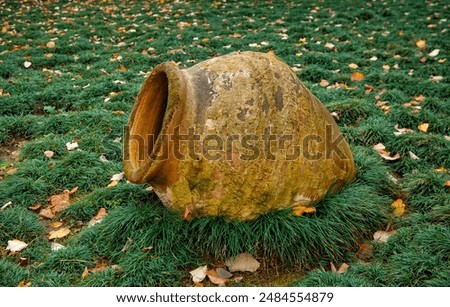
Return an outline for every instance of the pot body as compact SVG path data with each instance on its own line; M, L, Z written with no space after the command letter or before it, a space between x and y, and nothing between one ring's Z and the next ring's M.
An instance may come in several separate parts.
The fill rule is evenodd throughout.
M144 83L133 110L125 136L124 153L124 169L126 177L132 182L139 183L147 182L152 186L164 205L187 215L225 216L231 219L249 220L269 211L311 205L329 193L338 190L355 176L355 168L351 151L330 114L318 100L300 81L290 67L271 54L252 52L238 52L208 60L181 71L172 61L158 65Z

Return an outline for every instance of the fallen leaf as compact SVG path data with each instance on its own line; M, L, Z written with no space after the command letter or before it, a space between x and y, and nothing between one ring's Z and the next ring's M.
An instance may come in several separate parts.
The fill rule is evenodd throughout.
M49 208L44 208L46 209L42 209L39 213L40 216L47 219L51 219L55 217L55 213Z
M365 243L360 244L359 249L356 255L357 258L364 261L368 261L372 259L374 250L372 246L368 243L364 242Z
M62 226L63 224L63 223L59 221L55 221L53 222L49 225L53 228L58 228Z
M31 282L27 282L27 283L23 280L19 282L18 287L29 287L31 286Z
M426 41L422 39L418 39L420 40L416 41L416 46L421 49L424 49L427 45Z
M397 199L390 205L394 208L393 213L395 215L396 215L400 216L404 214L405 210L405 205L402 199Z
M222 278L227 279L231 278L233 275L233 274L226 270L222 268L216 268L215 270L218 276L218 277Z
M26 69L27 67L27 69L32 66L32 63L28 61L25 61L23 64Z
M428 54L428 56L432 57L436 57L440 52L440 50L438 49L434 49L433 51Z
M434 170L437 172L442 172L440 173L445 172L446 172L446 169L443 167L441 167Z
M329 49L331 49L335 48L335 45L331 43L327 42L324 46Z
M409 157L414 160L419 160L420 158L412 152L410 150L409 153Z
M66 146L68 151L71 151L78 148L78 142L72 142L74 143L68 142L67 141Z
M28 245L28 244L22 241L15 239L13 240L8 240L8 244L6 248L7 251L15 252L19 252L26 248Z
M378 143L372 147L383 159L390 161L394 161L400 159L401 157L399 153L397 153L393 156L391 156L389 151L387 151L385 147L382 143Z
M390 237L396 233L396 231L395 230L391 231L386 231L380 230L376 232L375 232L373 236L374 241L378 241L382 243L386 243Z
M204 287L203 283L199 282L195 282L197 283L194 283L194 287Z
M48 158L52 158L54 154L54 152L49 150L45 151L44 150L44 155Z
M111 177L110 181L118 181L122 180L124 176L124 172L119 173L115 174Z
M374 62L378 60L379 59L375 56L372 57L368 60Z
M58 238L62 238L70 234L70 229L64 227L57 230L53 231L50 232L49 239L50 240Z
M348 271L349 265L345 263L342 263L340 267L337 271L336 273L339 274L343 274L347 272Z
M414 133L414 130L407 128L399 128L398 124L396 124L395 123L394 128L397 131L394 131L394 135L398 136L403 134L410 133Z
M39 210L41 207L41 205L40 204L36 204L27 208L31 209L29 210L35 211Z
M363 92L367 95L371 93L375 88L372 86L368 84L365 84L364 86L365 88L365 92Z
M214 270L208 270L206 273L206 274L211 282L219 286L224 286L227 280L218 276L216 271Z
M63 249L66 247L63 245L55 242L51 242L51 250L54 251L61 250L59 249Z
M361 81L365 79L365 74L361 72L354 72L350 74L350 77L352 81L357 81L355 82Z
M2 29L2 33L6 33L8 30L7 26L3 26Z
M10 201L8 202L1 207L0 206L0 211L3 210L5 210L8 206L12 205L12 201Z
M52 49L56 47L56 46L55 42L51 41L49 41L46 45L46 47Z
M389 71L390 70L390 66L388 65L384 65L382 66L385 71Z
M86 266L81 276L82 280L86 279L90 274L87 267Z
M119 182L115 180L113 181L107 185L107 188L111 188L117 186Z
M106 158L106 156L102 154L99 158L100 161L105 163L110 161Z
M429 128L429 124L428 123L424 123L419 125L418 124L418 129L423 132L427 132L428 128Z
M443 80L443 76L432 76L431 75L430 80L435 82L439 82Z
M207 265L203 266L201 266L191 271L190 272L190 276L191 274L194 283L198 283L202 281L203 281L206 276L207 269Z
M447 180L444 184L444 186L449 187L450 187L450 180Z
M360 67L358 65L354 63L350 63L348 66L349 68L356 69Z
M101 222L103 218L107 215L107 212L105 208L100 208L97 214L89 221L88 226L88 227L92 227L92 226Z
M129 237L128 237L126 242L124 246L121 250L121 252L124 252L128 250L128 249L131 245L133 241L133 239Z
M128 71L127 67L123 65L122 65L115 71Z
M329 83L327 80L323 79L322 79L319 84L321 85L319 86L326 87L330 84Z
M234 272L238 271L243 272L254 272L259 268L260 264L260 263L249 254L247 253L241 253L236 257L232 257L228 258L225 262L225 264L228 268L230 272Z
M195 207L191 204L190 204L185 207L185 211L183 213L181 217L183 220L187 220L192 219Z
M75 193L75 191L76 193L79 188L78 186L77 186L73 188L69 191L69 195L71 195Z
M153 250L153 246L149 246L142 248L141 251L144 252L148 252L152 250Z
M316 212L316 208L315 207L297 206L295 207L294 207L292 211L292 215L297 216L301 216L305 213L312 213Z
M63 210L69 206L70 206L70 191L68 190L64 190L62 194L53 195L49 197L50 208L53 213L57 213Z

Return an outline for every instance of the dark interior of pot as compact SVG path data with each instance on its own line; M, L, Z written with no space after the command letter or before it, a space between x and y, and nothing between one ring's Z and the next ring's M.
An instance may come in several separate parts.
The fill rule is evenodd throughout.
M129 150L129 157L132 168L136 169L141 167L146 162L148 162L160 133L163 125L164 114L166 110L168 95L168 80L167 75L163 72L159 72L151 76L145 83L138 97L135 109L133 113L134 118L130 119L128 150Z

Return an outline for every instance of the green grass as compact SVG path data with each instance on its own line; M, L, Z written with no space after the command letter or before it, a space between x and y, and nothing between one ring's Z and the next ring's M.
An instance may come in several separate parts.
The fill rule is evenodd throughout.
M69 1L34 6L16 1L0 1L0 16L6 31L0 33L0 193L0 206L10 201L12 205L0 211L0 286L17 286L22 280L34 286L167 286L190 285L189 270L204 264L221 263L228 257L247 250L263 263L264 271L244 281L244 285L272 285L281 283L270 271L287 272L290 279L283 284L297 286L450 286L450 205L449 188L443 184L450 179L450 132L449 39L449 1L439 0L432 3L416 1L275 1L271 4L247 1L168 3L112 0L96 3ZM339 118L337 122L353 150L357 169L356 179L337 194L330 195L316 205L317 213L297 218L286 211L269 213L252 222L236 222L217 217L185 221L165 208L153 193L145 190L146 186L129 184L123 180L116 187L106 188L112 175L121 172L123 129L145 75L159 63L173 60L186 68L209 58L237 50L272 51L295 69L299 79ZM54 218L73 230L71 236L56 240L67 248L52 252L48 236L52 226L27 207L37 204L46 205L48 197L76 186L80 188L73 196L72 205ZM382 142L390 152L402 154L398 161L384 161L371 147ZM385 243L372 242L372 234L389 226L398 231ZM371 261L364 262L355 256L362 242L369 242L374 249ZM18 254L10 254L5 251L8 240L23 240L30 245ZM407 206L405 216L393 216L390 203L401 197ZM100 224L90 227L86 226L101 207L109 213ZM336 265L345 262L351 265L345 275L330 272L330 261ZM425 96L417 113L403 105L421 95ZM94 268L101 259L108 263L108 268L82 277L84 270ZM14 158L6 149L22 140L19 157ZM350 73L362 71L366 78L360 82L351 82ZM396 123L401 128L410 128L415 132L394 136ZM80 150L67 151L65 143L77 140ZM323 79L341 88L324 88L318 84ZM384 100L390 109L387 114L375 104ZM423 51L415 45L420 38L427 41ZM430 123L427 133L417 129L421 123ZM51 160L43 154L46 149L55 152ZM441 50L436 57L426 56L435 49ZM56 49L45 47L50 40L54 40ZM270 44L259 47L249 47L264 41ZM22 64L27 60L33 64L27 70ZM441 81L432 81L430 76L443 76ZM326 42L335 44L334 50L325 46ZM358 69L349 68L350 63L358 64ZM412 160L409 151L421 159Z

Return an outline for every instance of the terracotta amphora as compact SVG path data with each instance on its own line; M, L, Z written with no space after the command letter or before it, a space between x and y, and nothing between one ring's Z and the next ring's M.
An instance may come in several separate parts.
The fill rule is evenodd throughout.
M290 67L273 54L253 52L237 52L213 58L186 69L181 69L173 62L167 62L157 65L142 85L125 132L124 149L124 172L129 181L136 183L149 183L165 206L181 213L184 217L207 216L222 216L236 220L250 220L270 211L291 208L309 207L329 193L337 191L355 176L355 167L351 151L332 117L323 105L300 81Z

